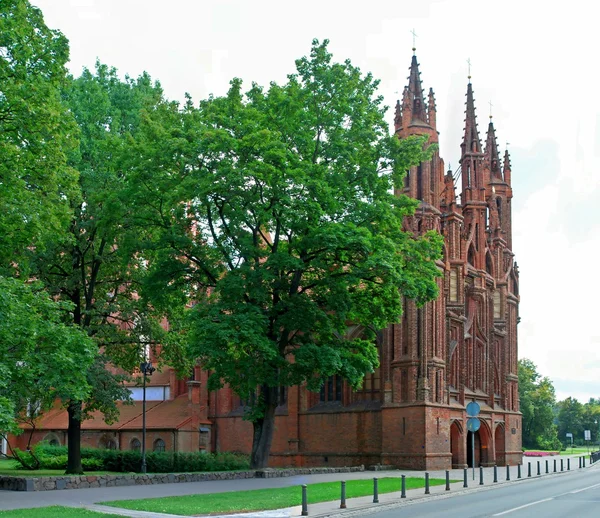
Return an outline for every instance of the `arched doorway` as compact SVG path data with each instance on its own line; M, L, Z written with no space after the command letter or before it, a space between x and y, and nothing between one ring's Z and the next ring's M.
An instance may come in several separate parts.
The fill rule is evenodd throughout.
M505 465L505 428L500 424L496 426L495 435L495 456L497 465Z
M467 463L468 467L477 467L481 464L482 460L481 443L480 435L479 431L474 433L469 431L467 434L466 446L467 456ZM474 436L474 452L473 449L473 434ZM473 455L475 455L474 460Z
M463 436L462 431L457 421L453 421L450 428L450 442L452 461L452 468L459 468L463 467L464 463L464 449L460 446L463 446Z

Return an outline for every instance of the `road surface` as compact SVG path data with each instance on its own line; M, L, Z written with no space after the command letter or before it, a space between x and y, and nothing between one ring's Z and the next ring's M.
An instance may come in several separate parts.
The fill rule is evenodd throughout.
M600 469L588 469L562 475L529 479L494 487L490 490L467 492L446 498L436 498L429 501L423 501L383 512L368 515L374 518L406 518L410 517L427 518L431 517L462 518L496 517L517 518L533 517L546 518L596 518L600 516Z

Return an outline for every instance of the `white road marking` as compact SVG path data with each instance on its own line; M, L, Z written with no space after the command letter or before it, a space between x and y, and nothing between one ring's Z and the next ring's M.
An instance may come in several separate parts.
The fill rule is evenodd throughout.
M542 500L537 501L514 508L508 510L500 513L495 514L492 516L500 516L514 512L525 508L545 502L555 499L552 496L551 498L547 498Z
M600 486L600 483L588 487L572 491L567 494L574 494L585 491L589 489L595 488Z

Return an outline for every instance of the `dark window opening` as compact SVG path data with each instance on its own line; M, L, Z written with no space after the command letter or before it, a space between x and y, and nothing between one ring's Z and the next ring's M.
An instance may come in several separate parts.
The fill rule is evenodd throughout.
M325 382L322 386L320 392L320 401L323 402L342 401L342 391L343 381L340 376L330 376Z

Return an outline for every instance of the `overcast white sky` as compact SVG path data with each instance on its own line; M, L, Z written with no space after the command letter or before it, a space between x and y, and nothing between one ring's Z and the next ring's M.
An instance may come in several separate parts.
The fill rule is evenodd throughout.
M93 68L96 58L134 77L145 70L161 82L169 98L182 100L186 91L196 99L225 93L232 76L266 85L271 81L284 82L286 74L294 71L294 60L308 53L312 38L331 39L330 49L338 61L347 58L382 81L380 89L388 105L393 106L407 81L414 27L423 87L433 87L437 98L441 156L456 169L463 127L468 57L472 63L472 76L481 138L485 139L491 100L498 141L503 154L507 140L512 159L514 251L520 268L521 322L519 329L519 355L533 360L541 373L553 379L559 400L571 395L583 401L600 395L600 334L596 297L599 286L596 260L600 254L600 116L597 21L587 1L557 1L377 0L362 1L304 0L300 2L256 0L30 0L42 9L48 26L59 29L71 40L71 71L77 76L84 66Z

